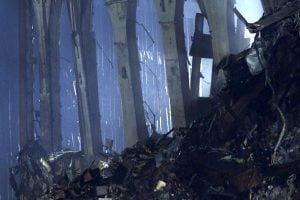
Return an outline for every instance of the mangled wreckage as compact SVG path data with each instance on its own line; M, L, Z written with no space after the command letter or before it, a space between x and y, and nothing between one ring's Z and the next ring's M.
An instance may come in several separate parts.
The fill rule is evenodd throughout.
M167 199L251 199L255 200L268 199L300 199L300 92L300 1L295 1L286 5L276 12L264 17L253 25L245 22L249 31L258 33L251 48L237 55L231 55L223 59L217 67L225 73L226 85L217 96L211 99L211 109L206 114L202 115L187 128L176 128L164 135L153 135L146 143L139 143L132 147L125 149L121 155L111 155L107 157L106 161L96 162L78 176L72 166L72 157L74 153L65 154L62 162L56 157L52 163L45 153L33 154L20 152L18 166L11 169L11 182L18 196L25 196L29 199ZM30 192L26 188L36 192L26 196ZM242 16L236 11L238 17ZM69 159L65 159L67 154Z

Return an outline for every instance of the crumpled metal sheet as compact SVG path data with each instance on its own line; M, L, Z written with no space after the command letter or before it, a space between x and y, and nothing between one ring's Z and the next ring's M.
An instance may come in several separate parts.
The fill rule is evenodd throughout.
M40 141L33 141L25 146L23 150L18 154L17 161L17 165L10 169L10 181L12 186L16 193L17 198L31 199L35 199L41 196L46 193L53 184L58 180L63 180L62 177L73 176L77 176L73 168L72 157L78 153L76 152L67 152L64 154L61 152L53 154L48 155L39 142ZM64 181L68 183L68 180Z
M266 63L266 62L263 56L262 55L263 51L260 47L259 49L251 49L246 57L246 61L248 65L250 73L253 75L256 75L262 72Z

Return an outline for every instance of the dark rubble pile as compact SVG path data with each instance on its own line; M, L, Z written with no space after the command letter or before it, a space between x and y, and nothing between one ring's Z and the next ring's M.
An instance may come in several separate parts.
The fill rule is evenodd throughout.
M98 168L88 169L71 182L66 178L59 184L54 184L42 199L96 199L105 197L115 199L192 199L249 199L249 195L253 199L298 199L300 166L299 155L299 142L300 136L291 130L282 142L281 147L283 154L280 150L276 157L275 164L271 164L272 153L278 137L272 137L275 131L271 122L268 132L259 132L260 127L251 133L246 130L242 142L238 142L239 139L229 141L217 147L213 147L206 143L199 136L200 124L196 124L188 129L174 130L173 137L161 137L157 139L152 138L144 145L138 144L134 147L126 149L119 157L112 158L108 168L102 169ZM271 137L265 137L268 133Z

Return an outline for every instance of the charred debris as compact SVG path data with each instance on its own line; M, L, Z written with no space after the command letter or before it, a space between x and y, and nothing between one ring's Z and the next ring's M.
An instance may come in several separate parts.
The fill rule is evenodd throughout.
M205 114L193 113L198 118L187 128L179 128L173 129L164 135L153 134L150 139L143 143L137 143L133 147L125 149L120 155L109 150L103 156L103 160L94 162L83 172L77 172L75 160L79 153L72 152L65 152L48 155L37 141L27 145L23 151L19 153L17 166L11 168L11 184L18 197L22 196L28 199L173 199L250 199L254 200L269 199L300 199L300 184L299 180L300 166L300 32L300 1L295 1L284 6L278 11L265 16L256 23L250 24L244 21L248 29L257 34L252 47L236 55L231 55L223 59L217 67L224 72L226 84L217 95L210 99L208 103L210 107ZM235 11L241 19L242 15Z

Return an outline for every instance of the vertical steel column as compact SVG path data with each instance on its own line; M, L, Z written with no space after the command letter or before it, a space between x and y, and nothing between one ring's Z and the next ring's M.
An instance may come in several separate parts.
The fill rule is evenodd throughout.
M132 88L134 96L134 104L136 116L138 141L145 141L149 136L146 124L145 114L142 91L141 75L140 74L141 70L137 40L136 27L137 0L129 0L127 7L127 21L126 30L129 56L130 70L132 81Z
M59 62L60 58L59 49L59 28L62 0L32 0L37 28L39 34L40 70L40 100L41 136L41 141L46 150L50 152L61 150L61 143L62 139L61 132L60 102L59 69Z
M78 102L79 118L81 141L81 148L83 153L89 156L94 156L101 151L102 141L100 130L100 120L97 77L95 36L93 31L92 33L92 0L68 0L68 7L71 24L73 40L75 67L76 81L78 97Z
M155 2L162 29L164 42L164 46L166 67L166 71L168 87L168 91L170 98L171 111L171 115L173 127L185 127L189 123L190 107L190 94L188 74L187 63L187 55L185 47L184 33L183 24L183 15L184 1L177 1L173 0L167 1L155 0Z
M137 0L129 1L106 0L106 4L108 8L112 22L113 31L114 33L116 50L117 50L119 73L119 81L121 93L123 113L123 117L125 130L126 146L133 146L137 141L146 139L148 136L145 119L142 95L140 75L140 61L139 63L136 35L136 10Z
M60 37L60 24L62 4L62 0L51 0L48 36L48 42L47 46L48 50L48 58L50 69L51 76L50 77L50 86L51 94L50 98L51 110L51 115L52 113L51 119L52 133L53 143L52 147L53 151L58 151L62 149L62 143L61 120L61 112L60 89L60 49L59 45Z
M19 4L19 106L20 140L20 144L21 148L25 146L28 142L34 140L33 115L33 73L32 50L32 20L31 9L30 1L20 1Z
M38 33L39 45L39 53L40 75L39 73L40 79L40 115L41 137L41 141L45 149L50 152L52 151L53 142L52 133L51 118L50 89L50 67L47 63L47 47L48 34L47 34L49 18L50 8L50 1L44 0L32 0L35 16Z

